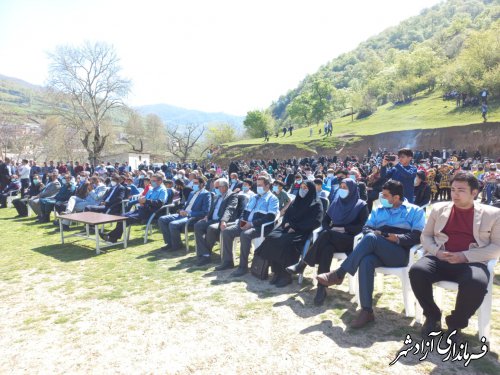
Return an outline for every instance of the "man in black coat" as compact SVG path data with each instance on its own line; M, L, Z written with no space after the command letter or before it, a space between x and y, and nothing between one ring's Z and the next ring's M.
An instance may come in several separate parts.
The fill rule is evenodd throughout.
M121 212L121 206L120 204L125 197L126 189L120 182L122 180L118 174L112 174L111 186L105 194L102 199L99 205L93 205L85 207L85 211L99 212L104 213L111 208L110 214L115 215L119 215Z
M207 216L194 225L194 230L197 247L198 267L210 263L211 259L211 252L215 243L218 239L221 231L225 230L227 223L233 222L237 219L238 215L237 209L238 205L238 194L229 191L229 184L226 179L222 178L216 180L214 185L216 193L216 197Z
M10 159L6 157L5 162L0 161L0 190L2 190L9 184L11 176L9 165L10 163Z

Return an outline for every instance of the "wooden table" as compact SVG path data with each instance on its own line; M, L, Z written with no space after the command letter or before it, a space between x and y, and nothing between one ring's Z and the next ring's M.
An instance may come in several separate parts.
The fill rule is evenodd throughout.
M64 238L75 236L82 237L89 239L93 239L90 235L90 225L95 226L95 232L96 254L100 254L100 249L106 247L118 244L123 244L125 249L127 246L127 230L126 223L127 217L93 212L83 212L79 213L75 213L55 216L59 221L61 240L62 244L64 244ZM123 226L123 241L121 241L114 243L104 241L104 245L100 245L100 239L98 226L101 225L116 222L122 222ZM63 228L62 219L85 224L86 226L86 231L64 236L64 232Z

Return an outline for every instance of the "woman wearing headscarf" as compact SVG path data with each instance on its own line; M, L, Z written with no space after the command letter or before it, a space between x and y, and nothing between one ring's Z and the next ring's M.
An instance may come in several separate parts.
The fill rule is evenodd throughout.
M286 267L297 262L299 258L303 245L312 231L320 226L323 215L323 209L320 200L316 198L316 190L313 181L305 181L301 183L299 191L294 201L286 211L281 225L270 233L254 253L269 261L274 274L270 282L278 287L284 287L292 282L292 278L290 274L285 271Z
M350 178L342 179L339 189L324 218L322 225L323 229L318 238L310 248L303 259L296 264L286 269L290 274L302 273L307 265L311 266L318 265L318 274L325 272L329 272L334 253L344 253L349 254L353 249L354 237L361 232L364 225L369 216L367 203L359 197L359 192L357 183ZM315 305L322 305L326 296L326 288L319 284L314 301Z

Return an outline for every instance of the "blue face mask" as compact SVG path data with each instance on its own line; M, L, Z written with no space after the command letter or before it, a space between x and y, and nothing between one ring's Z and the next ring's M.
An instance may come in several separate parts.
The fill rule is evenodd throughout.
M346 198L349 194L349 191L346 189L338 189L338 194L341 199L342 199Z
M278 187L279 186L273 186L273 192L277 192L275 193L279 192Z
M296 180L295 183L300 185L302 183L302 179L300 180Z
M231 179L231 183L235 183L238 181L235 179Z
M151 186L154 188L155 188L159 185L155 182L151 182Z
M249 191L249 187L248 186L244 186L243 185L242 190L245 192Z
M199 185L192 185L192 188L193 192L197 192L199 189Z
M386 199L382 197L379 198L380 202L384 208L392 208L393 206L393 204L391 203Z
M356 175L349 175L349 178L353 180L354 181L356 181Z
M216 195L217 196L221 196L222 194L219 189L220 188L215 188L214 191Z
M257 192L259 195L263 195L265 193L264 188L259 186L258 188L257 186Z

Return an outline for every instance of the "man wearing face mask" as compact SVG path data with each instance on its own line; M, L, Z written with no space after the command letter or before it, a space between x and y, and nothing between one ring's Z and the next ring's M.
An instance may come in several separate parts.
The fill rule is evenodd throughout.
M31 198L28 202L30 207L37 216L37 217L41 217L40 200L44 198L50 198L55 196L61 188L61 184L58 178L59 172L55 168L50 176L52 180L43 188L39 194Z
M215 269L218 270L224 270L234 268L233 251L233 242L235 237L240 237L240 261L238 269L231 274L232 278L242 276L248 272L248 259L250 252L252 239L259 237L261 232L261 225L274 221L279 211L279 203L278 199L270 190L271 184L269 179L265 177L257 177L257 194L250 199L244 210L242 215L235 225L227 228L223 233L223 263ZM272 224L266 227L266 236L273 228Z
M325 286L341 285L347 272L354 276L358 271L360 301L362 309L358 315L351 324L351 328L360 328L375 319L373 312L373 300L372 296L374 284L375 268L380 267L404 267L408 265L410 248L420 242L420 236L425 225L425 213L421 208L409 203L404 197L403 186L399 181L389 180L383 185L380 200L382 207L373 209L363 229L364 236L352 252L337 270L321 274L317 276L318 283Z
M27 206L29 198L35 196L39 194L43 187L43 184L41 184L40 176L37 174L32 175L33 181L28 190L27 194L22 198L16 199L12 202L18 213L18 217L28 217L28 210Z
M332 185L335 178L334 170L330 168L327 171L327 176L324 180L322 189L328 191L329 193L332 189Z
M253 183L252 179L246 178L248 179L244 179L242 185L242 189L240 193L238 194L243 194L250 198L256 194L251 190L252 188Z
M224 177L216 180L214 184L216 196L208 215L196 223L194 226L195 237L197 246L197 253L198 261L197 266L202 266L210 263L212 250L215 243L219 238L220 232L226 229L227 223L234 222L237 218L238 194L230 191L228 188L229 183Z
M163 206L167 199L167 191L163 184L163 179L160 174L156 174L151 177L151 188L145 196L138 199L138 204L136 211L126 212L123 216L127 217L127 226L145 221L156 211ZM116 227L110 232L108 234L100 233L101 238L109 242L115 243L122 237L123 231L123 227L122 223L117 223Z
M171 214L162 216L158 220L158 225L162 232L165 244L161 249L163 251L176 251L182 249L180 234L186 224L191 220L195 222L205 217L209 212L211 204L211 194L205 188L206 181L204 177L199 176L193 179L193 188L182 208L178 214Z
M241 190L242 186L242 182L238 180L238 174L236 173L231 173L230 178L230 183L229 190L235 193L237 193Z
M50 215L55 205L63 202L67 202L74 193L76 189L76 185L72 183L72 177L68 172L64 177L64 183L61 188L56 195L52 198L44 198L40 199L40 208L41 214L38 221L45 223L50 221Z
M120 184L120 176L117 174L113 174L110 187L107 191L102 198L101 202L97 205L92 205L85 207L85 211L99 212L104 213L110 208L113 208L108 214L117 215L121 213L121 205L118 203L121 203L125 196L126 188Z

